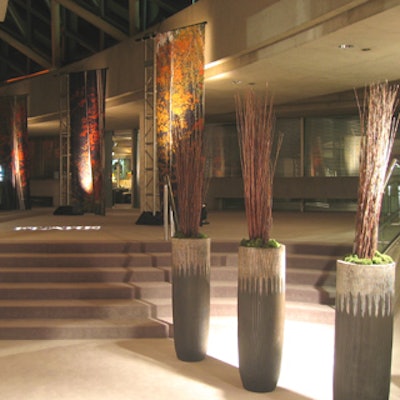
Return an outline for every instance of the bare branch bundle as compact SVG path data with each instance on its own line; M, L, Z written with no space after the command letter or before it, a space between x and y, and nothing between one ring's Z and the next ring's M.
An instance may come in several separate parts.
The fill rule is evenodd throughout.
M274 133L275 117L272 100L267 91L263 99L258 98L254 91L250 90L242 96L236 94L236 120L238 132L244 189L245 205L249 239L262 239L263 243L268 243L272 226L272 215L273 181L277 159L282 138L278 141L276 154L274 159L271 158L274 144Z
M356 231L353 252L360 258L372 258L376 253L378 246L378 234L380 214L385 187L386 176L392 149L400 118L394 116L398 101L399 86L386 83L371 84L368 91L366 88L362 105L357 97L361 126L360 166L358 196L358 205L356 217Z
M172 133L174 154L174 163L176 179L177 183L176 187L177 209L179 225L176 229L186 237L198 237L204 189L205 170L204 136L202 127L186 128L178 121L175 121L174 128Z

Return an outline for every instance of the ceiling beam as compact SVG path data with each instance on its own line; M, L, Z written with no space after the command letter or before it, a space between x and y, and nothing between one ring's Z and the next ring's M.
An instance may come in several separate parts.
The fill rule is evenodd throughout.
M10 35L0 29L0 39L7 43L32 60L46 69L50 69L52 66L50 62L44 57L34 51L29 47L19 41L15 39Z
M71 0L56 0L59 4L66 8L81 18L85 20L95 26L102 31L106 33L114 38L119 41L122 41L128 38L128 35L106 22L101 18L80 6Z
M179 8L172 6L164 1L162 0L152 0L153 3L157 5L163 9L168 11L172 13L177 13L175 12L179 11Z
M26 34L26 30L23 22L20 16L15 9L14 5L11 2L8 7L8 12L10 16L13 20L17 28L21 34L25 36Z
M27 72L20 67L20 65L16 64L12 61L12 59L5 57L7 56L0 55L0 62L1 66L10 69L19 75L23 75Z
M52 58L52 62L53 66L57 68L61 66L61 52L60 48L61 38L60 6L55 0L51 0L51 40Z
M131 36L132 36L137 33L136 22L136 7L135 9L136 4L136 0L129 0L129 5L128 3L129 11L129 31Z
M4 22L6 16L8 3L8 0L3 0L1 1L0 2L0 22Z

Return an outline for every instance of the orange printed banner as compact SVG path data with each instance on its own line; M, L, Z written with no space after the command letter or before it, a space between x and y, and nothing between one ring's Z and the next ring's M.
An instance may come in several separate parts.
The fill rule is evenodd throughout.
M104 176L104 133L105 111L105 89L106 69L73 73L69 74L70 106L71 155L71 204L85 212L92 212L96 214L105 215Z
M178 122L181 128L189 134L195 129L202 129L204 122L204 60L205 24L203 23L158 34L155 39L156 69L156 86L157 90L156 101L156 118L158 162L160 184L162 185L166 176L170 177L173 182L172 159L172 125Z
M28 149L27 116L27 98L24 94L20 96L7 96L0 98L0 183L2 194L0 202L0 209L20 209L22 210L30 208L29 162Z

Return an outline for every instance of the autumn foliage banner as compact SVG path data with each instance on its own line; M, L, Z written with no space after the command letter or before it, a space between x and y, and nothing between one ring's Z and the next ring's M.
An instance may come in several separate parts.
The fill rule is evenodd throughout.
M9 96L0 98L0 182L1 194L0 209L18 209L22 210L30 208L29 168L28 145L27 120L27 98L24 94L19 96Z
M205 23L182 28L176 30L158 34L155 39L156 67L156 86L157 90L156 101L156 118L158 162L160 183L162 186L166 176L174 180L171 164L172 148L172 136L173 124L179 123L180 128L189 132L204 125L204 57Z
M71 204L85 212L92 212L96 214L105 215L104 176L104 142L105 102L105 88L106 70L93 70L76 73L70 73L69 78L70 125L71 139Z

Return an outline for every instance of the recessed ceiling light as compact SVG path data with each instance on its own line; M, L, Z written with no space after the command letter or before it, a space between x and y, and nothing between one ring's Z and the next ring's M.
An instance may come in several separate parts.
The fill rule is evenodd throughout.
M344 44L340 44L338 47L341 49L347 49L352 48L355 46L351 44L347 44L343 43Z

